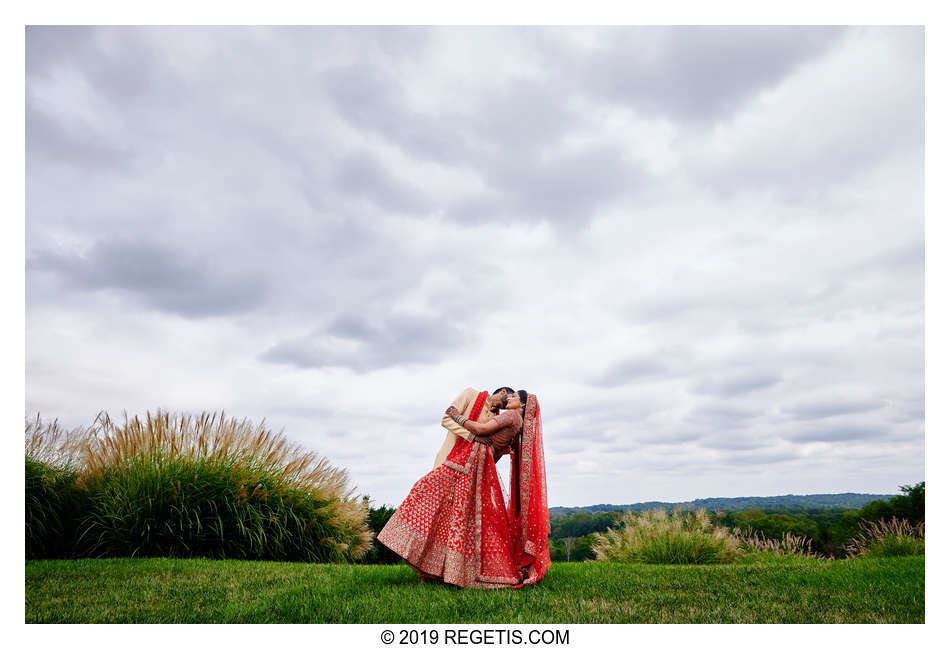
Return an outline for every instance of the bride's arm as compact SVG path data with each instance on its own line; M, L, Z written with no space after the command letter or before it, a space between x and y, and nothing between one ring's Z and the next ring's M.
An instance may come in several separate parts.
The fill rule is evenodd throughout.
M470 420L466 420L463 425L468 430L478 435L489 435L512 423L508 414L512 411L505 411L491 418L488 422L481 423Z
M468 430L478 435L487 435L495 432L502 427L498 421L493 418L487 422L481 423L475 422L471 420L466 420L463 425Z
M447 415L463 425L465 429L475 434L477 438L473 441L485 441L485 438L503 427L506 424L498 419L503 419L502 415L497 415L487 422L481 423L462 417L456 408L450 406L446 411Z

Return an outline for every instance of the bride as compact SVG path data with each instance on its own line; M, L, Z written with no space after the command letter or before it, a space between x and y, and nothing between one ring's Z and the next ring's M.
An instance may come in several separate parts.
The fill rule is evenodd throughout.
M468 588L502 588L534 583L542 578L550 565L548 542L550 525L548 513L540 410L537 397L521 390L509 396L504 409L489 421L481 424L464 418L451 407L446 411L475 436L472 441L458 439L445 461L416 482L405 499L378 535L379 541L404 558L422 578L431 578ZM506 453L511 453L511 498L506 501L494 464Z

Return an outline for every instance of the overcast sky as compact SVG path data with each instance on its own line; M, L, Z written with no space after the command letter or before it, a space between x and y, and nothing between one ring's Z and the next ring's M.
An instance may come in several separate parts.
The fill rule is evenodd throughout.
M509 385L537 394L542 408L550 505L850 491L887 493L924 479L923 303L923 29L901 28L68 28L26 29L26 412L70 426L90 425L98 412L215 411L266 423L349 470L354 486L378 503L398 504L431 463L444 437L441 412L463 388Z

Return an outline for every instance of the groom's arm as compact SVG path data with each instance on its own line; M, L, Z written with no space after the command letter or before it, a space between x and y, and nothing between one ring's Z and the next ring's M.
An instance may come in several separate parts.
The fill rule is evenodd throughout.
M467 388L451 403L460 413L464 413L477 396L477 391L472 388ZM442 426L452 433L468 441L472 441L471 433L464 428L448 415L444 415L442 419Z

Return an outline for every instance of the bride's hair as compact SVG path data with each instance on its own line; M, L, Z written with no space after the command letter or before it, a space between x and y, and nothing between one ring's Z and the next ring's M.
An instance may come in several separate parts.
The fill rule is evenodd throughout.
M521 389L517 391L518 394L522 403L522 406L520 410L520 413L523 417L525 414L527 402L528 394L526 390Z

